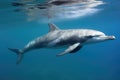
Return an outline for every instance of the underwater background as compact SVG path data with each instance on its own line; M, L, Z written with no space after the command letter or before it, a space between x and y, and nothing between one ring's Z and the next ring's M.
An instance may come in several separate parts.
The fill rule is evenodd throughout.
M103 0L106 4L99 6L102 10L94 14L82 17L65 19L57 20L59 19L51 20L52 23L56 24L59 28L63 29L67 29L71 28L72 29L76 28L78 29L83 28L99 30L103 32L108 35L114 35L116 38L116 40L103 42L101 43L93 44L84 46L81 50L74 54L71 54L60 57L56 57L56 53L57 54L65 50L65 48L55 49L41 49L32 51L25 54L23 59L21 63L18 65L16 65L16 61L17 57L16 54L8 50L8 48L17 48L21 49L22 48L30 41L36 38L45 34L49 32L48 22L46 18L44 21L40 20L36 20L30 21L26 20L28 16L23 12L13 12L14 8L11 4L12 0L0 0L0 80L120 80L120 0Z

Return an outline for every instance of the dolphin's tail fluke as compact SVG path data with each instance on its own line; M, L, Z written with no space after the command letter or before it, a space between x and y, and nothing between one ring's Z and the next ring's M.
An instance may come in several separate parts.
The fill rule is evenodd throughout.
M9 50L17 54L18 57L17 60L16 64L19 64L22 60L24 54L23 53L21 50L17 49L8 48Z

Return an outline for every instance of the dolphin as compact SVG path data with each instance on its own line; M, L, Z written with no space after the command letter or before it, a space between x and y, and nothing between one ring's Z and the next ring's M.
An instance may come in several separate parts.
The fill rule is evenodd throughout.
M52 23L48 23L49 27L50 28L49 33L48 33L45 35L41 37L36 38L35 40L31 41L22 49L18 49L8 48L10 51L15 52L18 56L18 58L16 64L19 64L21 61L23 57L24 53L28 52L32 50L43 48L53 48L60 47L58 48L62 47L66 47L68 48L64 51L56 55L58 56L62 56L69 53L74 53L80 50L84 45L92 43L96 43L110 40L114 40L115 38L115 36L108 36L106 35L102 32L96 30L88 29L73 29L63 30L59 29L56 25Z

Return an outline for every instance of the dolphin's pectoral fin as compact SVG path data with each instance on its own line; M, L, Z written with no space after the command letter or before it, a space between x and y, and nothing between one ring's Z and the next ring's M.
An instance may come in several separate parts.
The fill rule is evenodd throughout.
M80 50L83 46L80 46L79 44L79 46L75 48L75 49L68 53L74 53Z
M69 52L76 50L74 49L78 50L76 49L79 45L80 47L80 43L76 43L74 44L68 47L70 48L67 49L63 52L59 54L56 55L58 56L62 56L68 53L71 53Z

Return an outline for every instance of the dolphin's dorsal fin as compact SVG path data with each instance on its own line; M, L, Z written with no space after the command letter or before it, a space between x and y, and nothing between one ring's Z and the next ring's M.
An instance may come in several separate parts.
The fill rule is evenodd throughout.
M49 32L56 31L54 30L59 30L59 29L56 25L52 23L48 23L48 24L50 28Z

